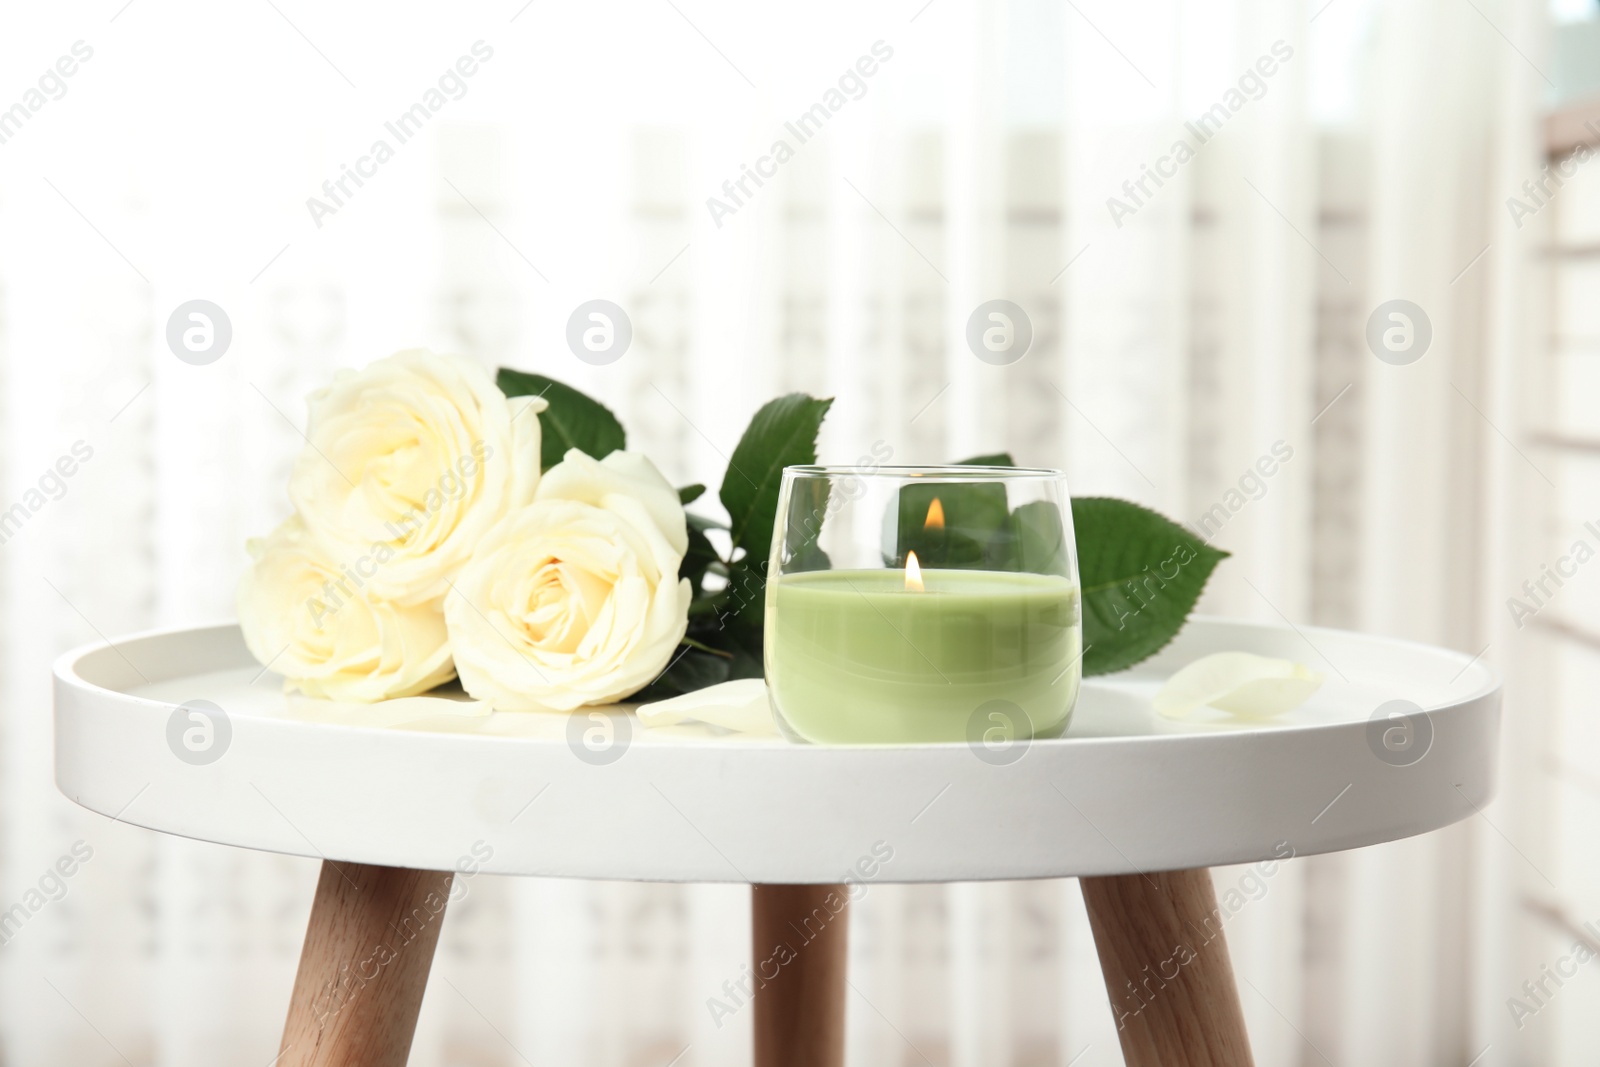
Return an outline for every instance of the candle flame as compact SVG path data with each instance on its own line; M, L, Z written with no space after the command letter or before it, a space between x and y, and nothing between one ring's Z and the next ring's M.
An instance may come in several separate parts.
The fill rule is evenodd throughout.
M907 555L904 585L906 591L912 591L921 592L925 591L920 566L914 551L909 551Z
M943 529L945 525L945 517L943 508L939 498L935 497L929 506L925 520L924 529Z

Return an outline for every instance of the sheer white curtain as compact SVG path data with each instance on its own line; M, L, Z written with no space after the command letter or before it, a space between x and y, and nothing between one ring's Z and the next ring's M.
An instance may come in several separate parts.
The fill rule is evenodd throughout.
M1065 467L1080 494L1117 494L1195 521L1280 441L1294 457L1216 533L1234 557L1214 578L1207 611L1351 626L1450 644L1502 664L1510 643L1494 644L1495 582L1529 474L1490 425L1510 425L1526 250L1503 221L1502 197L1533 172L1543 14L1530 0L1157 3L931 0L867 7L833 2L779 10L699 0L318 8L112 0L94 7L0 12L0 92L22 91L81 39L95 54L0 150L0 460L7 507L79 439L95 450L79 475L0 548L5 618L0 908L80 839L94 851L67 889L0 949L0 1048L16 1064L264 1065L274 1054L315 876L314 863L159 837L79 812L52 789L47 666L64 647L133 630L229 617L245 537L274 524L307 393L332 372L419 343L551 374L602 397L673 479L716 483L751 411L792 388L838 397L822 438L824 458L847 463L882 441L899 462L939 461L1006 447L1024 462ZM1228 928L1260 1064L1363 1064L1541 1062L1506 1026L1500 998L1536 967L1511 952L1523 860L1483 819L1409 843L1288 864L1257 892L1238 870L1216 875L1253 898ZM718 1024L706 1007L747 958L748 893L737 888L478 879L450 914L413 1055L418 1065L747 1063L749 1013ZM874 888L853 914L849 1055L856 1064L1091 1065L1121 1062L1075 882ZM306 207L480 40L494 52L424 128L317 223ZM622 303L636 330L627 357L603 369L573 359L561 339L570 310L594 297ZM1407 368L1378 363L1363 340L1371 308L1398 297L1425 307L1434 331L1429 357ZM1027 358L1004 368L980 363L962 341L975 305L999 296L1024 307L1035 331ZM166 349L167 315L194 297L225 307L235 338L221 362L193 368ZM805 143L788 130L865 57L876 60ZM794 150L762 184L726 192L783 137ZM1516 838L1532 817L1514 805L1488 814Z

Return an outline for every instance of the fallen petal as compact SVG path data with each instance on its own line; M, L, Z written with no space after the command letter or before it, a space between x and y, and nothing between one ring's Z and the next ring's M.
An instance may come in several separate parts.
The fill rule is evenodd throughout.
M662 701L641 705L635 710L638 718L645 727L671 726L687 721L703 722L736 732L756 734L773 734L777 732L769 705L766 686L763 679L742 679L721 683Z
M1301 663L1240 652L1224 652L1203 657L1176 671L1157 694L1152 703L1157 712L1167 718L1181 719L1198 707L1209 706L1244 718L1270 718L1286 713L1303 703L1323 684L1324 676Z

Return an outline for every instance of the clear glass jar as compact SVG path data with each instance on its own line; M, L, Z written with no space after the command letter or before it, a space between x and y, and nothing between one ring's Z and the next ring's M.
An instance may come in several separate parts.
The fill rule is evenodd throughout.
M1059 734L1066 729L1079 689L1083 630L1069 492L1062 471L983 466L875 467L797 466L783 472L766 592L764 653L766 678L779 725L792 740L832 744L962 742L988 745Z

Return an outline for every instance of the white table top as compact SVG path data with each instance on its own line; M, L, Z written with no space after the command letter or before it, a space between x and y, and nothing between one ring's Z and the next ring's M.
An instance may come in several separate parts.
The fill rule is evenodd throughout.
M91 810L159 831L255 849L363 863L435 869L470 863L489 873L637 880L797 883L845 881L920 882L1118 874L1273 859L1352 848L1423 833L1473 815L1492 796L1500 682L1488 667L1456 652L1367 635L1196 618L1163 653L1126 673L1086 680L1068 735L1012 751L1006 764L987 762L966 745L812 747L692 725L644 730L625 708L607 711L617 738L604 763L569 738L568 716L500 712L478 718L448 715L407 722L382 706L331 715L284 696L278 676L261 672L232 625L140 635L67 653L55 666L56 777L63 794ZM1329 675L1306 705L1269 724L1244 724L1208 710L1183 723L1160 719L1148 702L1168 674L1201 655L1229 649L1297 659ZM168 738L177 704L199 699L221 707L227 719L204 763ZM1384 748L1374 709L1396 698L1420 705L1413 746L1401 755Z

